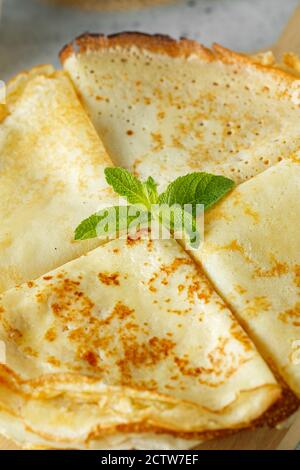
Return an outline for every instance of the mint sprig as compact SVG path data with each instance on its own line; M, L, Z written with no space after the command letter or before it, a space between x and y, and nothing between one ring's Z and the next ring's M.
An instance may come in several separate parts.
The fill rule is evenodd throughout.
M154 220L168 229L175 238L188 238L191 246L196 248L199 246L200 238L197 228L196 218L198 205L202 204L205 210L209 209L230 191L234 187L234 182L228 178L203 172L195 172L182 176L171 182L163 193L158 195L157 184L151 176L145 181L141 181L124 168L105 168L105 176L108 184L112 186L115 192L125 198L129 204L128 206L114 206L104 209L82 221L75 231L75 240L83 240L96 237L103 238L117 238L124 232L136 232L144 228L149 228L150 223Z

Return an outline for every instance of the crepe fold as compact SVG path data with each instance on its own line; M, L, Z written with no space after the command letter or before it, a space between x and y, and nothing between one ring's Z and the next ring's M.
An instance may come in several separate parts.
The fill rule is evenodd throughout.
M286 59L285 72L275 65L271 54L265 54L251 58L228 50L216 44L211 51L194 41L184 39L177 41L165 36L153 36L137 33L124 33L107 37L102 35L85 34L64 48L61 53L61 60L114 163L127 168L142 177L153 176L160 184L162 190L169 182L177 177L193 171L206 171L227 176L239 183L252 177L293 153L299 153L300 143L298 122L300 117L300 85L298 73L299 63L296 57L288 55Z
M218 291L230 306L264 357L281 375L296 395L300 398L300 255L299 247L300 241L300 231L299 227L300 211L299 193L300 189L300 160L294 159L281 162L254 178L237 187L233 192L207 214L205 225L205 240L198 251L194 251L193 255L202 265Z
M7 436L34 447L93 448L107 445L120 446L133 445L156 448L189 447L210 433L249 426L253 420L262 414L280 396L280 388L266 364L224 303L215 292L205 276L175 241L119 240L104 245L32 282L7 291L0 296L0 338L6 345L6 364L0 367L0 430Z
M63 72L56 71L50 66L43 66L21 74L7 85L7 103L0 108L0 217L1 221L0 242L0 292L17 284L39 276L80 255L99 244L94 242L74 243L74 229L80 221L94 212L113 203L116 199L105 181L103 169L111 164L102 144L80 103L69 79Z

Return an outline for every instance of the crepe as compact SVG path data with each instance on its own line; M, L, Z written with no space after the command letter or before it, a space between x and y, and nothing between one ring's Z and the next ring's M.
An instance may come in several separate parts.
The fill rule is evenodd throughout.
M207 214L205 222L205 239L199 250L193 252L193 256L201 263L220 294L231 307L236 316L267 361L278 371L296 395L300 398L300 370L299 366L300 340L300 232L299 228L300 212L299 192L300 188L300 160L283 161L249 181L239 186L227 197Z
M272 51L267 51L265 52L258 53L254 55L251 55L251 59L260 64L264 66L268 66L276 69L281 70L299 79L300 75L300 57L296 54L292 52L287 52L283 54L281 60L277 61L275 56Z
M300 116L300 81L296 75L296 64L289 62L291 74L272 64L272 57L267 54L252 58L230 51L216 44L212 51L193 41L185 39L177 41L165 36L151 36L139 33L123 33L109 36L87 34L80 37L63 49L60 56L65 69L69 74L113 162L117 165L126 167L141 177L152 176L160 183L160 190L177 177L193 171L206 171L227 176L239 183L252 177L291 154L299 152L300 142L298 124Z
M0 217L1 221L0 238L0 292L17 284L36 277L80 255L99 244L99 242L74 243L74 229L80 221L102 207L113 204L116 198L106 183L104 176L103 169L111 164L102 144L80 103L68 78L63 72L57 72L50 66L43 66L19 75L7 85L7 103L0 108Z
M87 442L77 442L72 444L69 448L81 450L127 450L131 449L138 450L163 450L186 449L199 443L199 439L186 439L162 433L154 432L116 432L112 435L107 434L97 439L91 439ZM66 450L67 444L54 441L48 439L31 432L19 419L4 411L0 412L0 432L21 445L23 449L30 450L48 450L50 445L51 450Z
M131 441L148 448L181 446L185 438L187 447L215 432L246 427L280 397L280 388L269 369L222 300L217 295L202 272L174 240L115 240L81 257L36 280L5 292L0 297L0 340L5 342L7 350L6 364L0 368L0 428L7 436L27 445L70 448L100 447L106 443L128 445ZM13 415L15 423L8 420Z

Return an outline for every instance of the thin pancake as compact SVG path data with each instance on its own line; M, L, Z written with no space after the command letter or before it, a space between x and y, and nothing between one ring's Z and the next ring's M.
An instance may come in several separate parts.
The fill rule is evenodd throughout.
M264 412L280 395L280 389L270 371L250 341L202 273L175 241L129 241L119 240L107 244L35 281L4 293L0 299L1 320L0 337L7 345L7 365L1 369L0 403L3 410L13 415L34 434L52 443L57 442L68 447L95 440L108 432L112 435L122 432L144 432L154 427L162 432L194 439L204 433L247 426Z
M126 167L144 177L151 175L164 187L171 179L189 172L203 170L228 176L239 182L245 181L292 153L300 150L299 125L300 81L294 74L290 74L269 65L262 65L263 57L252 59L217 46L210 51L194 41L184 39L176 41L164 36L152 36L136 33L124 33L107 37L100 35L84 35L65 47L61 53L61 60L81 97L83 103L115 164Z
M207 214L205 226L205 240L199 251L193 252L193 256L201 262L206 272L218 290L233 309L237 317L264 356L279 372L296 395L300 398L300 370L299 366L300 334L300 254L299 250L300 238L299 222L300 218L300 164L296 161L284 161L238 187L222 202Z
M199 444L199 439L185 439L167 434L151 432L128 433L122 432L111 435L107 434L100 438L92 439L88 442L76 442L76 449L89 450L126 450L130 449L141 450L164 450L185 449L190 448L194 445ZM57 442L50 442L42 437L30 432L18 419L5 412L0 412L0 432L21 445L25 449L34 450L38 450L57 449L66 449L66 444ZM71 448L75 448L74 444Z
M75 227L82 219L104 206L112 204L115 198L105 181L103 169L111 164L100 140L77 98L69 79L63 72L55 72L51 66L44 66L19 75L7 86L7 105L1 110L0 123L0 217L1 221L0 238L0 291L40 275L82 254L96 245L91 242L74 244L73 233Z

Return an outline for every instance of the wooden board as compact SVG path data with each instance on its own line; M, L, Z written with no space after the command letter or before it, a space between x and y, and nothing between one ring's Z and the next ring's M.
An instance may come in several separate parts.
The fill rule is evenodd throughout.
M266 428L248 431L242 431L232 436L226 438L209 441L198 447L199 450L280 450L290 450L294 449L300 440L300 413L298 413L294 423L290 428L286 428L281 430Z
M275 45L271 48L273 51L276 57L280 58L284 52L294 52L300 55L300 3L291 17L287 25L279 39Z
M162 5L176 1L177 0L44 0L42 1L54 2L66 6L71 6L85 9L89 10L108 11L114 10L119 11L142 8L157 5Z
M232 436L222 439L218 439L210 441L198 447L199 450L289 450L294 449L300 440L300 411L299 411L292 425L288 428L279 430L262 428L257 430L239 432ZM271 48L278 58L285 52L290 51L300 54L300 4L288 23L286 28L276 44ZM0 450L19 450L15 444L0 436Z

